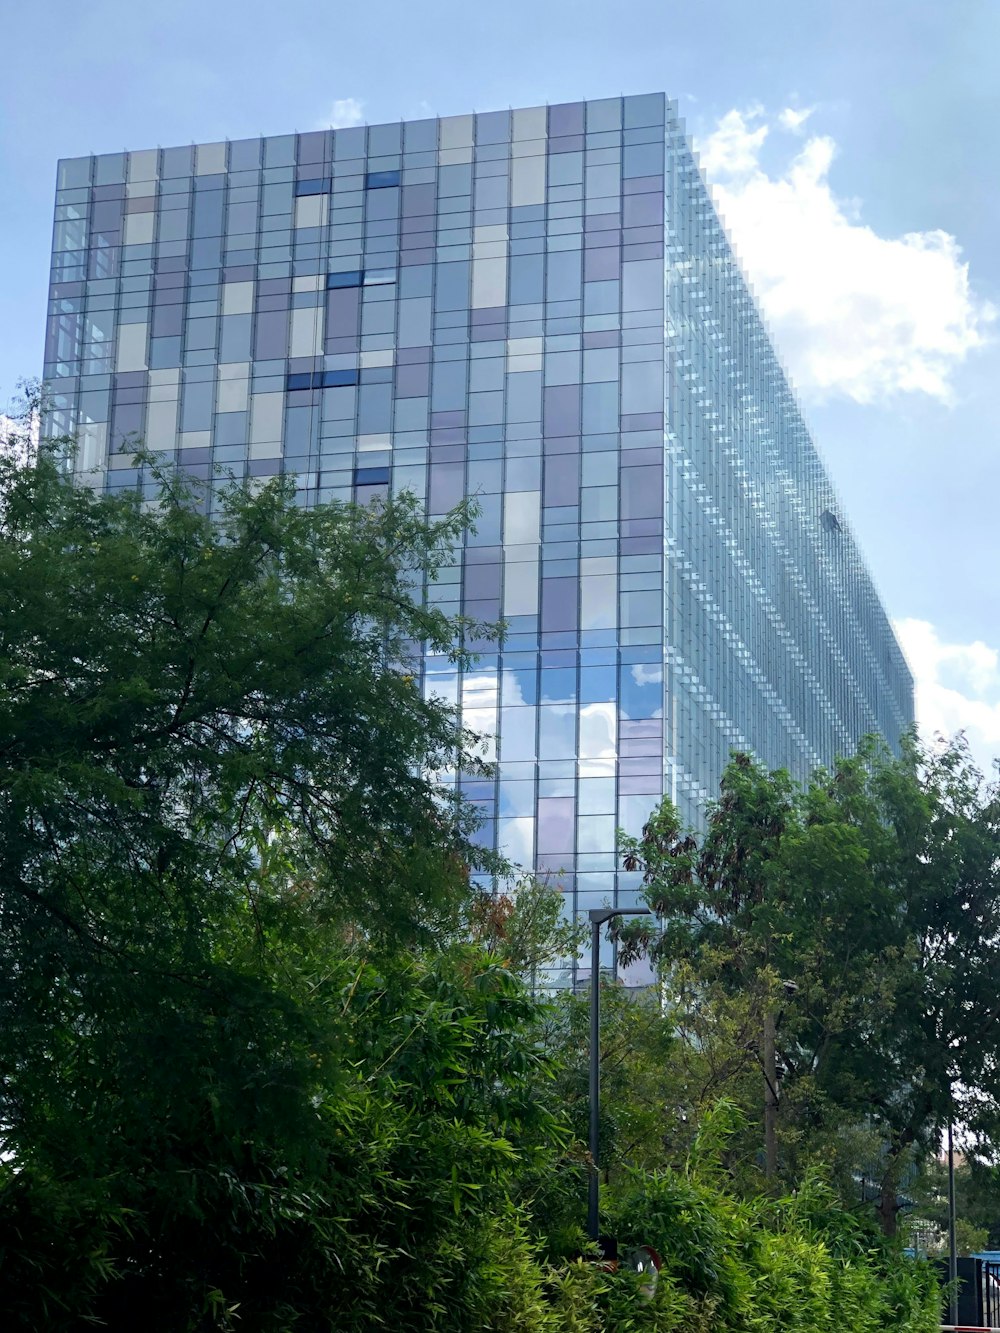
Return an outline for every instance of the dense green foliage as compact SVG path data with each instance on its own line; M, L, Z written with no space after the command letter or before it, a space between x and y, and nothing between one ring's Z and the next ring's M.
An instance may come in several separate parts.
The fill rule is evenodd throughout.
M668 801L651 817L642 838L628 841L627 862L643 870L649 899L660 919L660 933L650 941L683 1033L689 1093L712 1069L725 1071L711 1089L735 1097L751 1115L750 1145L760 1144L762 1037L767 1016L775 1024L781 1089L779 1120L784 1178L793 1183L811 1163L824 1162L836 1171L847 1194L865 1180L876 1185L881 1223L890 1235L896 1230L902 1186L935 1150L950 1112L963 1124L970 1148L989 1160L1000 1123L1000 1073L994 1055L1000 1031L996 986L1000 970L1000 791L984 783L961 741L929 750L910 740L897 760L872 743L800 791L783 773L769 774L746 756L734 756L701 839L682 830Z
M472 890L470 867L492 868L473 844L470 819L437 773L477 771L476 743L446 704L422 698L412 658L419 643L460 658L471 627L442 617L413 594L447 557L466 516L427 526L407 500L364 511L333 505L303 512L283 485L216 491L211 523L195 490L166 475L154 505L72 488L51 451L29 469L12 454L0 461L0 1305L3 1328L41 1330L371 1330L730 1333L795 1329L930 1332L938 1318L930 1276L845 1214L817 1180L787 1199L744 1198L728 1164L742 1130L727 1112L698 1113L680 1134L662 1116L681 1040L657 1011L610 992L604 1036L608 1097L606 1220L624 1244L653 1244L667 1262L652 1301L637 1276L581 1260L585 1185L581 1002L544 1003L523 983L576 941L552 893L529 882L487 902Z

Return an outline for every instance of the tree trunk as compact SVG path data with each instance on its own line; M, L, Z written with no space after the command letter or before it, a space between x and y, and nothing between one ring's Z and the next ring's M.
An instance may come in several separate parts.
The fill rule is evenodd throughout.
M894 1172L890 1172L882 1181L876 1211L882 1231L886 1237L891 1238L896 1235L898 1227L898 1200Z

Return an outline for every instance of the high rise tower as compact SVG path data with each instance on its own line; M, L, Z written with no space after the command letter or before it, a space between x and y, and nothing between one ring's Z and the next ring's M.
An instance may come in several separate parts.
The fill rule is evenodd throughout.
M508 622L508 636L461 679L447 660L426 659L426 686L462 702L467 723L496 736L497 780L469 785L485 816L484 832L523 864L556 871L580 910L634 888L615 857L615 827L637 828L663 791L696 821L733 747L801 777L876 730L894 744L912 720L912 680L732 252L672 103L659 94L61 161L59 171L46 375L54 391L53 428L79 436L78 468L89 483L117 490L146 485L131 456L132 438L198 476L296 474L303 503L413 489L436 515L475 493L482 513L452 573L428 591L449 610Z

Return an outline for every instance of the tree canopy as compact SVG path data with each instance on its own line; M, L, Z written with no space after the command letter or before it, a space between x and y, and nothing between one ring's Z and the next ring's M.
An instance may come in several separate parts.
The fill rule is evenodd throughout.
M664 1255L659 1284L585 1261L585 1027L580 996L553 1002L532 992L546 966L579 943L556 890L527 881L483 898L474 877L506 870L482 850L451 778L481 771L479 742L449 705L422 693L417 665L421 650L469 661L467 645L492 631L439 613L422 592L456 548L468 512L428 523L408 497L373 506L298 508L290 485L212 485L211 519L205 490L144 459L146 495L104 496L70 483L59 448L44 446L30 465L13 449L0 458L0 1303L5 1328L66 1331L88 1326L159 1333L412 1330L547 1333L838 1330L931 1332L937 1322L935 1282L838 1207L829 1186L801 1171L795 1198L765 1197L731 1168L749 1132L737 1107L709 1105L734 1088L724 1078L693 1100L689 1045L674 1011L609 994L602 1037L607 1095L602 1137L606 1220L626 1247L649 1243ZM632 854L642 860L673 940L687 939L688 986L710 1005L723 996L750 1025L793 955L787 915L828 824L844 865L863 875L846 828L866 849L883 820L869 811L868 773L857 767L822 803L743 765L705 858L663 810ZM789 1056L804 1061L821 1017L851 1078L861 1080L847 1022L816 1006L789 1014ZM838 965L803 903L801 927L831 992ZM969 847L950 874L987 866L976 833L958 820ZM902 1067L902 1037L877 1033ZM681 840L682 875L663 874ZM952 883L943 864L927 897ZM918 800L911 822L931 819Z
M843 1170L878 1181L882 1223L893 1232L905 1170L932 1152L950 1113L959 1118L987 1153L996 1142L1000 1078L994 1054L1000 1030L996 985L1000 961L1000 797L971 763L963 741L929 748L910 738L896 759L874 740L802 789L743 755L733 756L701 838L683 830L667 801L626 848L628 864L642 868L650 902L663 926L651 944L682 1018L699 1030L698 1053L708 1058L738 1031L744 1056L732 1061L731 1077L746 1080L761 1064L764 1017L776 1013L786 1171L789 1179L812 1157L837 1158ZM850 1156L867 1139L867 1160Z

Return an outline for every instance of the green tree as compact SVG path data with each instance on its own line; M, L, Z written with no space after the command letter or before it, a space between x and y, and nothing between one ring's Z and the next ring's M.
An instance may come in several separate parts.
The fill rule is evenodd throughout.
M651 944L664 968L667 991L697 1017L699 1055L730 1042L731 1076L745 1106L750 1066L766 1071L768 1022L772 1027L781 1095L778 1119L786 1174L793 1179L810 1160L838 1158L845 1180L863 1164L841 1157L863 1128L875 1136L880 1219L887 1232L895 1230L900 1182L931 1151L956 1095L957 1113L976 1129L983 1147L995 1141L998 1077L990 1054L1000 1019L994 993L1000 925L997 794L971 765L962 742L929 751L910 740L897 760L871 742L799 791L783 773L769 774L745 756L734 756L701 840L684 832L666 802L626 850L627 864L643 868L650 903L663 919L663 933ZM756 1114L753 1133L764 1136Z
M14 452L0 460L0 1104L0 1306L7 1328L273 1331L405 1329L542 1333L780 1329L807 1307L816 1327L929 1329L930 1287L907 1269L894 1276L870 1256L831 1259L828 1239L843 1222L739 1203L703 1150L663 1122L674 1036L660 1015L610 993L604 1061L614 1117L606 1126L612 1156L660 1168L654 1176L614 1174L608 1204L625 1240L660 1244L670 1262L652 1299L639 1278L568 1259L582 1244L580 1004L544 1005L515 974L542 970L569 939L550 891L530 883L490 913L471 889L469 868L501 869L475 847L470 818L435 772L476 772L477 743L447 706L421 695L414 661L420 646L467 661L463 643L483 629L439 615L419 595L456 543L465 515L428 525L407 500L365 510L333 505L302 512L286 485L213 487L211 522L205 492L143 461L145 497L105 497L71 486L56 450L44 447L31 468ZM865 1302L841 1299L852 1271ZM710 1240L712 1273L690 1261ZM842 1316L867 1302L868 1324ZM476 921L481 945L458 939Z
M555 971L565 967L566 959L578 955L586 937L586 925L567 914L567 898L558 885L523 874L515 883L501 891L484 891L471 898L463 929L467 935L503 960L505 965L526 980L532 990L546 987Z
M303 512L286 484L221 490L212 521L200 513L196 489L167 474L153 505L71 486L55 449L43 448L32 467L10 452L0 461L0 1005L0 1127L4 1150L0 1219L10 1291L23 1291L39 1322L73 1321L109 1279L134 1313L138 1299L162 1306L165 1327L184 1328L181 1309L224 1323L231 1304L256 1300L249 1288L304 1228L333 1264L338 1248L320 1233L337 1218L329 1123L351 1112L355 1071L339 997L351 948L370 958L453 934L469 899L469 866L491 867L468 836L473 824L431 775L449 766L476 771L475 742L447 706L422 697L413 662L419 644L462 660L465 626L424 605L412 592L446 560L467 516L426 525L409 499L368 510L333 505ZM482 981L470 962L464 1004L452 999L441 1031L456 1038L480 1021ZM484 1102L476 1129L485 1139L471 1172L509 1151ZM490 1020L501 1033L507 1013L525 1020L523 1059L536 1059L524 1003L511 991ZM416 1134L389 1079L389 1054L374 1062L393 1113ZM488 1090L467 1068L438 1074L429 1053L424 1077ZM509 1246L523 1224L515 1218L503 1234Z

